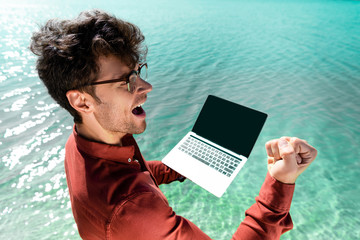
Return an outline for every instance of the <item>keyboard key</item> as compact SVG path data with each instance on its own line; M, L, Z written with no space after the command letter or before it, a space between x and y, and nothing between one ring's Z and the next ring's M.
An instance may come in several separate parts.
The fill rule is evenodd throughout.
M206 161L202 159L195 155L193 155L193 157L207 165L208 165L210 164Z
M205 164L211 167L226 176L230 177L236 167L240 164L241 160L236 159L232 157L224 152L217 149L209 145L194 138L190 137L183 142L183 144L178 148L183 152L192 156L196 159Z

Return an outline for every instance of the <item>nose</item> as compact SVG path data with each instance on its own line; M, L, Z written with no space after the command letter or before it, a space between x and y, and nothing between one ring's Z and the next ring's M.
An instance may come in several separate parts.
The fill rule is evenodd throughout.
M149 82L145 81L139 77L138 77L136 81L136 93L143 94L143 93L147 93L151 91L152 91L152 86Z

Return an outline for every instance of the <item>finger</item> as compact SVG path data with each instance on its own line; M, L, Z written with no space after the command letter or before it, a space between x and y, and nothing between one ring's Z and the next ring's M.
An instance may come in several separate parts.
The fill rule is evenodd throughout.
M274 164L275 162L274 158L272 157L268 157L268 161L267 159L268 163L269 164Z
M275 162L274 158L272 157L268 157L267 162L269 163L267 165L268 171L271 171L271 168L274 166Z
M298 154L302 160L301 163L309 163L313 161L316 157L317 153L317 151L314 147L307 143L307 141L294 137L290 139L290 142L294 149L296 154Z
M286 141L290 142L290 141L292 137L287 136L283 136L280 138L284 138Z
M278 141L280 140L274 140L276 141L272 141L271 146L272 151L275 159L281 159L279 150Z
M271 144L272 140L270 141L268 141L265 145L265 149L266 147L267 154L269 157L273 157L274 156L271 148Z
M280 138L278 142L278 145L281 158L284 160L285 164L293 164L297 162L296 158L296 154L294 149L292 145L284 138Z
M279 139L275 139L271 140L267 142L266 142L265 146L267 153L268 156L270 157L274 157L274 154L272 149L272 145L276 145L277 147L277 143ZM285 136L282 137L284 138L288 141L290 141L291 137ZM278 149L278 147L275 148ZM279 157L278 159L280 159Z

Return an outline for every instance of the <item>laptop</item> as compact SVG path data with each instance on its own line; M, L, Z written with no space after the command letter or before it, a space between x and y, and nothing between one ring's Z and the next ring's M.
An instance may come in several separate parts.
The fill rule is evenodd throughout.
M179 143L166 155L162 161L163 163L211 193L220 198L244 165L249 157L267 117L267 114L238 104L209 94L191 131L185 135Z

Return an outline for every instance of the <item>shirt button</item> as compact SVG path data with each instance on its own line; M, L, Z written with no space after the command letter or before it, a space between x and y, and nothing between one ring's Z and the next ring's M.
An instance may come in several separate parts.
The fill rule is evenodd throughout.
M134 161L138 163L139 162L136 158Z
M128 162L131 162L131 158L130 159L129 157Z

